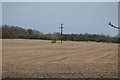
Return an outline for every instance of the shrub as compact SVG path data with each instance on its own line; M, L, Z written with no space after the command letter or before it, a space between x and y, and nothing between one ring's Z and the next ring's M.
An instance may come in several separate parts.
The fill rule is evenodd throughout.
M56 38L55 38L53 39L52 39L51 43L56 43Z

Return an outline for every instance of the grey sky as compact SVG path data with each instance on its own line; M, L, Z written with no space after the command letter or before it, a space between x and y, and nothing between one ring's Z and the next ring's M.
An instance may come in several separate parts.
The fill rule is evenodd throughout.
M2 25L2 3L0 1L0 25Z
M2 21L3 19L3 24L14 25L16 25L25 28L29 28L36 29L44 33L54 32L58 32L59 30L59 26L62 22L65 26L64 31L64 33L84 33L99 34L103 34L107 35L116 36L118 32L116 29L109 27L108 22L111 21L112 21L113 24L118 25L118 3L116 2L62 2L39 2L3 2L2 5L2 10L3 16Z

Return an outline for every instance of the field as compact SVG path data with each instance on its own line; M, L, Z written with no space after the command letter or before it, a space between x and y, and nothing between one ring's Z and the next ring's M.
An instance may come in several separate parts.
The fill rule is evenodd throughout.
M3 47L2 52L2 64L3 72L2 77L5 78L103 78L101 77L110 78L117 78L118 76L118 44L112 43L107 43L87 42L79 42L69 41L65 41L61 44L59 41L56 43L51 43L51 41L47 40L39 40L11 39L3 39L2 41Z

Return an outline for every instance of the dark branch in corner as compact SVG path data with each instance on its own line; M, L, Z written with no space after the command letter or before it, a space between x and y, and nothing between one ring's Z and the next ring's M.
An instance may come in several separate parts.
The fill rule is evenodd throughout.
M120 27L118 27L114 26L110 21L109 24L107 24L114 28L119 29L120 29Z

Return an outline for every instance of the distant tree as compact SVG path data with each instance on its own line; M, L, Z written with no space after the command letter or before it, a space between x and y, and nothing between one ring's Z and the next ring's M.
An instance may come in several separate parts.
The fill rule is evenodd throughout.
M0 40L2 37L2 26L0 26Z
M9 39L13 38L14 40L14 38L29 39L36 39L51 40L55 41L57 40L61 40L60 38L61 34L57 32L50 34L52 33L46 34L44 34L39 31L31 29L26 29L16 26L2 25L2 38L5 39ZM63 34L62 38L64 39L62 40L77 41L89 41L104 42L109 42L116 43L120 43L120 37L112 37L104 35L95 34L91 34L85 33L87 34Z
M33 30L31 29L27 29L27 34L30 35L32 34Z
M18 37L26 35L26 33L25 29L15 26L13 26L3 25L2 28L2 38L20 38Z

